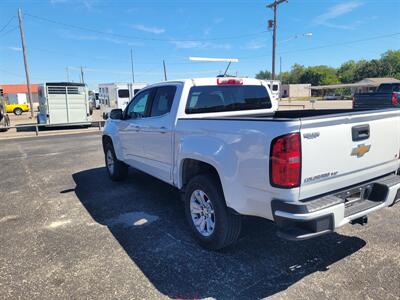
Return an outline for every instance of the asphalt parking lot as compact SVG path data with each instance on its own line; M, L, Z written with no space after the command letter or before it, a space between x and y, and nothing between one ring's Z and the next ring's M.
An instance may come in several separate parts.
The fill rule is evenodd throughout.
M302 242L289 242L276 238L274 224L255 218L246 218L241 238L235 246L218 253L203 250L194 242L186 225L179 193L167 185L140 172L131 170L128 181L116 184L108 179L104 165L99 132L83 133L84 134L48 136L0 141L0 299L53 299L57 298L142 299L174 298L179 299L209 298L226 299L253 299L269 297L279 299L319 299L323 298L344 299L400 299L400 205L370 215L368 226L346 226L337 233Z

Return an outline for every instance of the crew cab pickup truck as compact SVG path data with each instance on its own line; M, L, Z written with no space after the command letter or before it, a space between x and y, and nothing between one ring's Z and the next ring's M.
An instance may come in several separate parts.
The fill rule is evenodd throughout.
M123 180L127 175L129 166L149 174L181 190L187 220L194 235L200 244L210 249L219 249L234 243L239 236L242 216L248 215L261 217L275 221L278 235L286 239L300 240L314 237L331 232L348 223L365 223L367 214L394 205L400 198L400 176L395 174L399 167L400 133L400 110L393 109L379 110L331 110L277 111L278 103L272 99L267 83L259 80L244 78L202 78L158 83L143 88L130 102L124 111L117 109L112 110L104 128L102 139L107 171L112 180Z
M384 108L395 107L400 108L400 83L384 83L379 86L376 92L370 93L359 93L354 95L353 104L353 108L371 108L380 109Z

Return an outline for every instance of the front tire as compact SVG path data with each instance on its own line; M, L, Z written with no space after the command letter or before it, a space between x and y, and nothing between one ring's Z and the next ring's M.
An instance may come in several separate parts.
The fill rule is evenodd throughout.
M22 115L23 112L21 108L15 108L13 111L14 114L18 116Z
M117 159L112 143L107 142L104 147L106 167L110 178L114 181L121 181L123 180L127 177L128 173L128 165L127 165L123 162Z
M237 214L231 213L226 205L221 185L217 177L210 174L202 174L196 176L190 180L187 186L184 197L186 218L195 237L201 246L211 250L218 250L235 243L239 236L241 228L241 216Z

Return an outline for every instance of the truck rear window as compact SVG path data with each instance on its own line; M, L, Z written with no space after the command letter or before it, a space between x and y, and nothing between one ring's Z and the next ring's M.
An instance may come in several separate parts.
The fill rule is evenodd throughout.
M185 110L187 114L214 112L220 112L244 110L267 109L272 107L271 101L265 86L239 85L220 85L218 86L195 86L190 89L187 105Z
M378 89L377 91L380 92L384 92L388 93L393 92L400 92L400 84L381 84Z

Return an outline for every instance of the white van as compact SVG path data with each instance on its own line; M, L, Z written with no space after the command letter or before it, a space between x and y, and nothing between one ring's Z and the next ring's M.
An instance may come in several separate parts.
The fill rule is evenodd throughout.
M278 100L280 99L281 81L277 80L265 80L270 88L271 94L274 100Z
M125 109L125 108L129 102L138 91L148 85L144 83L106 83L104 84L99 84L99 99L101 108L105 112L109 112L111 109L116 108Z

